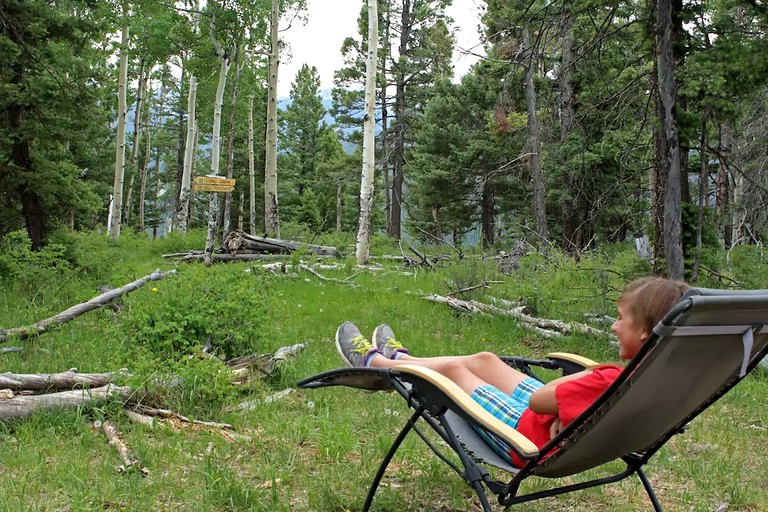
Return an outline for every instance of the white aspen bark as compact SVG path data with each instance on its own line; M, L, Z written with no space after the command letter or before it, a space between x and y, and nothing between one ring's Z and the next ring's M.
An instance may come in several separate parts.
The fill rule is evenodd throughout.
M211 35L218 55L220 60L220 71L214 107L211 165L211 176L219 176L220 151L221 147L220 133L221 123L221 113L224 93L226 85L227 76L230 66L230 60L229 53L224 50L215 38L213 25L211 28ZM208 255L212 254L217 226L217 219L219 208L219 200L218 193L213 192L209 194L208 226L205 253Z
M367 264L369 257L371 211L374 192L375 133L375 96L377 64L378 24L377 0L368 0L368 49L366 69L365 104L363 139L363 157L360 196L360 211L358 228L356 240L356 259L358 264Z
M234 149L235 127L235 118L237 103L238 84L241 70L245 62L240 62L240 47L236 45L234 61L235 69L235 74L232 85L231 96L231 107L228 125L227 146L227 158L226 177L229 179L233 178L234 172ZM231 229L231 214L232 193L226 192L223 199L223 219L222 240L228 234Z
M249 233L256 234L255 201L255 173L254 150L254 137L253 114L253 109L254 99L252 95L249 98L248 133L248 150L249 172Z
M280 58L278 34L279 22L279 0L272 0L271 19L271 43L269 59L268 90L266 134L265 169L265 232L280 239L280 233L277 188L277 90L279 63Z
M184 159L181 182L179 193L179 204L176 214L176 225L181 232L187 232L188 228L190 196L191 196L191 181L196 159L196 99L197 83L195 75L190 73L187 109L188 117ZM196 0L195 5L195 10L199 12L200 8L200 1ZM196 31L196 19L195 21L193 31Z
M177 223L179 231L187 233L188 227L191 180L195 163L195 138L196 120L195 113L197 83L195 75L190 75L189 83L188 102L187 108L188 112L187 132L185 148L184 163L180 193L179 198L179 209L177 213Z
M129 28L125 20L121 35L121 48L119 58L118 101L116 144L115 173L113 188L113 199L110 218L109 236L113 239L117 239L120 235L124 173L125 169L125 142L126 120L126 106L127 68L129 33Z

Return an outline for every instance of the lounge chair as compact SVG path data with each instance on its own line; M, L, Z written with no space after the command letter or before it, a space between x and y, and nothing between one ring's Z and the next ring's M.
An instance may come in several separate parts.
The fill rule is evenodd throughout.
M497 496L500 505L507 506L618 481L635 474L639 477L655 509L660 512L661 506L642 468L663 445L746 376L768 354L768 291L731 291L691 289L654 329L651 336L614 383L587 410L540 450L520 433L503 424L482 409L451 381L439 374L423 367L404 365L394 369L364 368L345 368L328 371L301 381L298 385L304 389L340 385L372 391L395 390L404 398L413 413L385 456L371 485L363 510L368 510L387 466L403 440L412 429L475 490L485 511L491 510L486 490ZM531 476L555 478L573 475L618 459L626 463L623 470L610 476L525 494L518 493L521 482ZM504 359L507 364L537 378L533 368L557 369L568 375L595 363L587 358L555 352L542 360L509 357ZM472 425L491 432L505 440L525 465L515 468L492 450L473 429ZM430 426L459 457L461 468L448 458L416 427L419 419ZM484 467L491 465L513 474L508 482L494 479Z

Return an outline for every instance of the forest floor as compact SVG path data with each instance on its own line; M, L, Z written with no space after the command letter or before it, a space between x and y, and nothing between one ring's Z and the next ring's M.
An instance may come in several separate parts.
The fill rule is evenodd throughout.
M177 275L139 289L123 299L127 307L116 316L109 310L93 311L39 337L5 342L25 350L0 355L1 371L17 373L54 373L76 366L80 372L112 371L124 366L134 373L148 369L140 354L145 348L127 327L140 304L159 299L203 271L212 280L219 272L240 272L245 280L258 273L252 292L260 297L262 309L254 317L260 333L250 348L259 353L270 353L283 346L305 343L307 348L275 375L231 391L217 388L167 404L190 418L230 423L235 436L222 429L161 420L152 428L128 420L117 401L76 410L37 414L30 418L0 426L0 510L22 510L343 511L360 509L379 462L410 412L397 394L359 392L348 388L296 390L298 380L341 365L333 341L336 326L350 319L367 334L386 321L414 355L449 355L488 350L503 354L541 357L552 351L574 352L599 361L618 362L615 348L605 339L573 334L555 340L541 338L511 318L459 315L446 306L422 299L425 294L449 292L486 281L499 281L471 297L486 303L491 296L526 302L540 317L583 322L585 313L614 315L614 302L623 283L644 270L623 247L613 253L583 258L579 264L565 258L525 257L512 273L501 273L490 258L475 257L444 263L432 271L390 264L378 272L359 271L347 257L337 269L321 270L324 276L354 283L358 286L321 280L308 273L274 275L251 264L179 265ZM691 424L691 428L668 443L646 468L663 506L668 510L721 511L758 511L768 503L768 375L759 369ZM393 460L373 503L375 511L480 511L474 493L414 435L410 435ZM119 286L159 268L167 270L174 265L158 256L165 248L124 255L123 265L111 274L92 272L80 281L4 282L0 288L0 326L8 328L33 323L92 295L97 279ZM518 506L527 511L649 510L650 504L639 481L631 478L619 483ZM93 422L114 420L123 440L140 462L142 470L117 471L122 460ZM573 483L618 468L612 465L555 483ZM552 481L530 478L523 490L545 489ZM243 400L257 401L251 410L236 407ZM288 388L292 391L277 400L266 399ZM238 302L238 295L209 300ZM167 358L187 359L188 354L168 354ZM244 326L229 325L232 337Z

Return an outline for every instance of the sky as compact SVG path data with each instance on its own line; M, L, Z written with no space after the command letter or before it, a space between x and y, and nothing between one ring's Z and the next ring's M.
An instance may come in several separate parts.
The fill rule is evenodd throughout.
M278 78L278 97L287 97L298 70L305 63L316 66L321 80L321 90L333 88L333 73L342 66L340 51L343 40L350 36L357 36L357 20L362 4L362 0L307 0L308 8L308 21L306 25L296 22L288 29L281 32L280 37L290 45L291 58L282 55ZM446 12L455 20L458 47L482 53L477 30L479 23L479 6L485 3L481 0L453 0L453 4ZM454 51L454 71L456 77L463 77L478 57L460 55L459 51Z

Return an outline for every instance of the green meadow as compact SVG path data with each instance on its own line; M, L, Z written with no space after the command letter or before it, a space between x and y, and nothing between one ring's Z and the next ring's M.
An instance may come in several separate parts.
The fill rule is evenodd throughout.
M360 269L354 263L351 237L317 241L343 249L334 269L318 270L323 276L345 282L324 281L307 272L272 273L255 263L218 264L211 267L169 261L160 255L202 247L202 232L152 241L128 232L115 243L95 234L61 235L41 253L28 252L22 235L5 237L0 248L0 328L29 325L97 295L98 285L122 286L154 271L177 268L177 274L148 284L124 297L120 314L103 308L83 315L44 334L26 339L9 339L1 346L24 349L0 355L3 373L53 373L75 368L83 374L127 369L131 373L119 383L151 391L151 404L199 420L230 423L235 436L223 429L163 420L152 428L128 419L119 400L96 403L73 410L46 412L0 426L0 510L337 511L360 510L381 457L410 414L397 394L366 393L346 388L296 390L298 380L341 365L333 341L336 326L349 319L369 334L379 323L388 322L414 355L447 355L489 350L501 354L541 357L552 351L571 351L599 361L617 362L617 353L607 339L572 335L556 339L542 338L510 318L462 315L423 298L491 281L495 283L464 296L488 303L492 297L523 302L540 317L585 322L585 314L615 315L615 300L624 283L651 270L628 246L611 246L575 261L554 252L523 256L516 267L504 272L490 254L474 253L442 262L433 270L408 268L384 259L380 270ZM670 511L759 511L768 503L768 375L760 368L696 420L688 431L669 442L646 469L663 506ZM408 437L387 471L372 508L377 511L453 511L480 510L473 492L414 435ZM650 505L638 479L518 506L527 511L649 510ZM303 342L307 348L273 374L236 387L223 364L196 356L207 342L221 358L272 353L281 347ZM768 267L755 247L739 247L720 263L720 272L745 288L768 288ZM119 472L121 458L95 424L112 420L140 464ZM373 254L400 254L396 244L375 239ZM699 285L722 288L733 283L706 274ZM616 468L601 468L555 483L573 483ZM533 478L525 483L526 490L544 489L554 482ZM293 254L287 263L317 263L310 255ZM427 254L452 253L445 247L422 247ZM291 391L275 400L269 398L285 389Z

